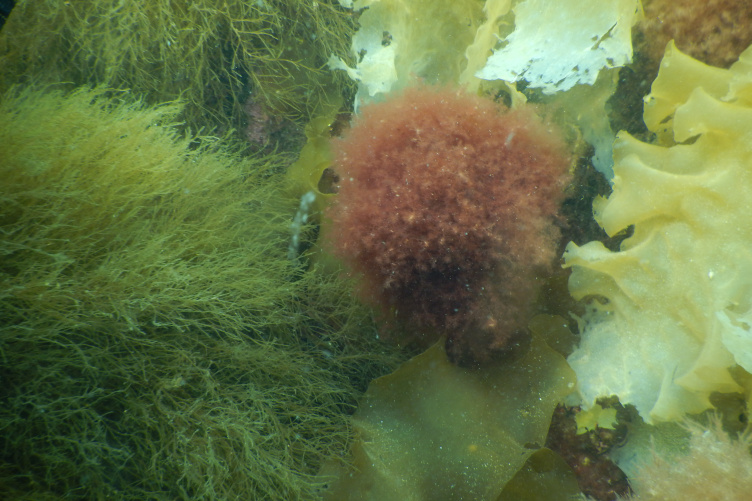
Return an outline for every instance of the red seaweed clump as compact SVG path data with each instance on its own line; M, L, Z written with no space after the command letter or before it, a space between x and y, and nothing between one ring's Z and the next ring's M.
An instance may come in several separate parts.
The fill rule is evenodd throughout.
M680 50L696 59L711 65L726 68L736 61L743 50L752 43L752 3L747 0L649 0L644 2L645 16L639 27L644 34L643 43L638 45L644 51L657 67L663 56L666 44L673 39Z
M422 87L410 89L386 102L366 106L346 136L334 142L334 169L339 176L338 196L327 212L326 247L362 278L361 297L383 313L386 333L404 344L423 345L443 335L447 337L447 352L454 363L465 365L480 363L511 347L525 330L537 291L537 277L555 261L558 230L554 224L566 182L569 158L560 135L527 109L502 112L496 103L455 90Z

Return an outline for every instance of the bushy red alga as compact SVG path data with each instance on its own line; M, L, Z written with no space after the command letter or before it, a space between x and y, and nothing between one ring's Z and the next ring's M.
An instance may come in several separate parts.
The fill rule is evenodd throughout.
M537 290L537 277L554 262L558 231L554 224L568 172L569 158L560 135L525 108L504 112L496 103L452 89L415 87L387 101L365 107L343 139L334 140L334 168L340 178L337 197L327 211L325 246L345 263L350 273L361 275L361 298L381 311L385 333L404 344L425 344L445 334L448 353L453 362L468 365L483 362L511 347L525 331Z

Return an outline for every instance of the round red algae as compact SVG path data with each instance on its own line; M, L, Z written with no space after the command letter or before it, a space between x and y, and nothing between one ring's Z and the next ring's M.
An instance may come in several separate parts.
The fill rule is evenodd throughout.
M388 101L365 107L348 134L334 143L334 168L340 178L337 197L327 211L329 223L325 231L325 246L362 279L361 297L382 312L386 334L403 344L424 345L445 334L448 354L455 363L472 366L508 349L524 331L537 290L536 277L553 263L559 234L554 223L568 177L569 158L560 135L526 109L501 113L496 103L455 90L422 87L410 89Z

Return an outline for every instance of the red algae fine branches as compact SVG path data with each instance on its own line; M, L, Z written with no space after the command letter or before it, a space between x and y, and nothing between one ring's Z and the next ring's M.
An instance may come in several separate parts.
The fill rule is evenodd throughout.
M451 361L465 366L480 363L509 348L524 331L537 290L536 277L553 263L559 234L554 224L570 162L561 137L528 110L522 109L502 113L495 103L454 90L421 87L410 89L388 101L366 107L344 138L335 141L335 169L340 176L339 193L327 212L329 221L325 233L325 246L348 266L349 271L362 276L361 297L382 312L385 334L404 344L425 344L445 334Z

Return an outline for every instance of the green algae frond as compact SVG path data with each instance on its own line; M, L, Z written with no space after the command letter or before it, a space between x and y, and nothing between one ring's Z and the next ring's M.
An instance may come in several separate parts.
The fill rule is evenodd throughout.
M393 367L393 356L360 333L372 327L366 311L355 303L340 280L302 269L287 259L290 220L296 201L285 196L277 157L241 158L209 137L182 135L173 125L182 108L175 103L149 108L122 91L80 89L70 92L26 89L9 92L0 102L0 462L0 499L264 499L279 500L316 499L322 482L315 476L322 462L343 457L352 434L346 416L366 382Z
M134 2L111 0L79 0L72 2L53 0L22 1L17 3L0 37L0 92L17 83L31 81L50 83L65 81L81 85L105 85L144 94L151 104L182 98L186 103L181 119L195 130L204 126L243 129L248 118L243 109L245 103L257 103L272 116L307 120L326 92L341 92L351 85L345 79L322 68L331 54L345 56L355 25L353 17L334 0L311 1L279 0L248 1L240 0L153 0Z

